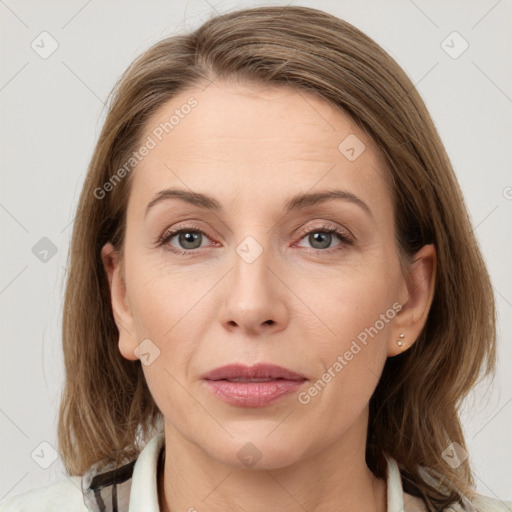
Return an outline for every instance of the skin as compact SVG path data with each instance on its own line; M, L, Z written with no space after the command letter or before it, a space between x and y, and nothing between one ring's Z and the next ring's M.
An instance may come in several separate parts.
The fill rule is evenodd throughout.
M386 482L375 477L364 462L369 402L387 359L412 346L425 322L432 299L435 276L435 251L432 245L422 247L405 273L401 267L395 239L392 196L384 162L374 142L347 116L310 92L297 92L287 87L250 86L217 81L210 85L186 90L162 106L148 122L141 141L193 95L199 104L140 162L134 172L127 212L127 226L123 258L107 243L101 253L109 279L114 316L120 332L119 350L126 359L136 360L135 349L148 337L161 353L144 371L150 391L165 419L165 462L158 476L159 503L162 511L223 511L227 510L270 511L386 510ZM358 336L396 303L403 307L308 404L301 404L296 392L267 407L243 408L224 403L203 387L201 376L207 371L229 363L275 363L307 376L304 390L317 381ZM348 200L333 200L298 211L284 212L285 201L298 192L344 189L367 203L372 215ZM156 204L145 217L145 208L160 190L172 187L206 193L220 201L224 211L215 213L172 198ZM185 246L177 234L162 247L154 242L169 228L191 226L204 232L197 244ZM356 239L349 245L334 235L323 244L300 230L324 233L323 224L348 230ZM365 149L355 161L348 160L337 147L351 133L365 143ZM249 264L235 250L248 235L254 238L264 251ZM236 455L250 441L262 455L255 466L248 468ZM169 246L191 253L184 256L170 252ZM395 343L404 332L404 347Z

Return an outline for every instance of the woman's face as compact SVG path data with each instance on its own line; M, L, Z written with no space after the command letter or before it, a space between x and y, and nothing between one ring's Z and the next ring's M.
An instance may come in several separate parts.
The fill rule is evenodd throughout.
M166 433L194 445L216 460L239 467L256 458L260 467L282 467L326 449L341 439L349 439L354 450L365 441L368 404L387 357L401 352L396 341L405 324L406 342L419 332L404 322L408 289L400 267L395 239L392 200L384 163L373 141L346 116L312 94L287 88L248 87L215 82L208 86L186 90L161 107L147 124L139 146L140 163L136 166L128 205L122 279L115 259L110 271L113 305L120 334L119 350L128 360L140 358L150 391L165 418ZM283 367L303 378L277 380L276 374L267 374L270 382L234 382L205 380L206 373L228 364L250 366L263 363ZM108 247L102 255L107 262Z

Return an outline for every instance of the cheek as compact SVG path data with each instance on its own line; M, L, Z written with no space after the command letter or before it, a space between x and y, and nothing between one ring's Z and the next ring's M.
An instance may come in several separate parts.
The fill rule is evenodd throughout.
M304 302L311 318L322 329L318 333L318 340L321 346L337 346L341 348L377 322L378 331L387 331L390 322L378 320L384 315L386 321L394 318L393 304L396 300L398 288L395 271L375 268L373 272L368 269L361 272L354 272L340 273L339 279L332 277L328 279L313 282L309 279L305 279L298 287L298 295L305 297Z
M199 300L198 288L204 289L205 283L204 277L200 280L179 268L162 262L135 256L131 262L129 287L128 293L133 315L136 321L137 329L147 331L157 338L162 338L166 334L182 327L180 323L189 315L193 315L193 311Z
M198 341L204 339L207 325L213 321L205 307L208 302L200 299L210 287L206 280L191 279L191 275L178 270L171 271L163 265L153 265L146 260L136 268L132 266L130 298L136 335L139 340L149 338L158 348L159 352L153 363L143 368L148 387L159 408L167 417L172 417L174 408L184 414L194 408L194 401L190 401L188 374L190 363L198 353Z
M154 342L161 352L156 368L163 365L173 375L185 374L193 357L197 357L200 341L208 338L208 332L215 320L214 285L219 281L219 277L209 272L186 271L177 265L172 266L164 259L156 259L153 263L148 257L132 258L128 293L132 311L136 336L140 340L148 338ZM148 367L148 378L153 369Z
M374 317L368 309L362 314L357 310L355 302L341 313L338 322L333 324L338 333L337 337L331 336L331 342L319 343L311 354L310 359L320 361L321 370L314 377L309 384L298 396L298 400L302 407L303 413L312 418L324 418L330 425L325 434L334 438L354 424L368 403L378 383L387 355L386 345L389 328L387 324L382 330L372 330L375 323ZM342 314L346 314L350 321L343 321Z
M311 359L320 362L320 368L315 377L319 379L318 383L304 399L304 403L321 395L319 402L333 402L345 404L342 411L355 410L369 399L375 388L387 356L387 346L396 312L398 283L398 268L385 271L384 267L374 266L372 272L345 274L338 279L325 280L324 286L312 286L310 281L304 281L301 289L304 293L308 288L307 303L310 309L308 314L309 320L304 320L302 325L308 325L307 339L311 340L309 351Z

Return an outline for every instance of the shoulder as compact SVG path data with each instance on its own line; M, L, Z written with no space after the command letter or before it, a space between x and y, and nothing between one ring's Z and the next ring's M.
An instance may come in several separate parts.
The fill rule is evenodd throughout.
M472 504L476 512L512 512L512 501L504 501L486 496L477 494L472 498Z
M423 500L419 498L407 493L404 490L403 495L404 507L402 512L426 512L427 510L425 504Z
M0 512L59 512L64 510L67 512L89 512L85 505L81 488L81 478L78 476L72 476L58 481L43 487L32 489L23 493L13 496L0 503Z
M512 502L508 501L504 501L479 494L476 494L473 498L470 504L466 504L464 508L460 503L456 503L442 510L444 512L512 512ZM404 492L404 512L426 512L427 510L424 502L419 498L411 495Z

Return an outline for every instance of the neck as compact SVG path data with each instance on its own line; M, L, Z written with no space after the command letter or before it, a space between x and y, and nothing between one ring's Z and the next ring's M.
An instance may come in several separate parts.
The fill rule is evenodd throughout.
M228 510L243 510L254 512L276 510L320 512L351 511L385 512L387 500L386 481L375 477L365 463L366 431L363 439L354 439L354 433L361 433L360 427L355 429L323 451L285 467L270 469L240 468L222 463L210 457L196 445L191 443L166 422L165 431L165 447L161 455L158 472L158 493L161 512L191 511L218 512Z

